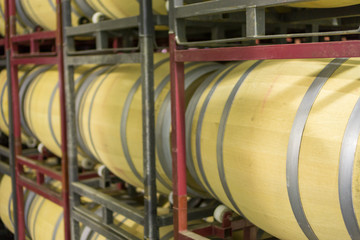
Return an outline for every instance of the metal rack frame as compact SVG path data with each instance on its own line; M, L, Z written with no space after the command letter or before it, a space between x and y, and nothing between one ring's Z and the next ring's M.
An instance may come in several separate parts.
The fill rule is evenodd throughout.
M281 6L289 3L302 2L306 0L257 0L253 1L241 0L218 0L185 5L183 0L170 0L170 30L169 35L171 70L172 129L173 165L174 213L174 225L175 239L207 239L203 236L218 235L214 226L203 227L199 226L189 229L187 225L187 213L186 166L185 131L185 101L184 78L184 62L209 61L236 61L245 60L278 59L323 58L360 57L360 41L330 42L257 46L209 48L204 49L198 48L187 49L188 46L205 46L214 44L269 38L309 36L324 36L347 34L360 34L360 28L352 31L317 33L265 36L264 8L271 6ZM186 33L184 26L185 18L204 15L237 11L246 11L246 37L234 39L227 39L196 42L187 42ZM354 13L351 9L358 9L360 5L347 8L327 10L325 9L309 10L302 16L297 15L292 17L294 21L319 19L346 16L343 10L347 9L347 14L359 16L358 12ZM256 239L249 229L246 234L244 239ZM228 225L230 231L236 229L235 224Z
M71 27L70 15L66 15L65 26L66 43L65 41L66 75L67 113L68 121L68 147L70 182L70 199L72 212L71 221L73 239L79 239L80 229L79 222L83 223L109 239L134 239L136 238L113 224L113 213L120 213L124 216L144 226L145 239L159 239L159 227L170 225L174 222L172 213L160 216L156 214L157 206L155 142L154 93L153 56L155 41L154 25L168 25L167 16L153 16L152 9L152 1L142 0L140 4L140 15L122 19L108 20L94 24L87 24L76 27ZM116 64L119 63L141 63L142 79L143 132L144 174L144 210L141 211L115 198L100 192L91 185L98 180L83 182L79 181L78 174L76 125L75 118L74 66L85 64ZM109 48L107 44L107 31L113 31L126 30L132 28L139 28L139 48ZM73 38L79 34L84 35L95 33L96 41L96 49L89 51L75 51ZM86 196L102 206L102 218L80 206L80 196ZM189 214L189 219L197 219L212 215L215 206L209 206L198 209L193 209ZM71 1L65 0L65 8L69 9Z
M15 238L21 240L26 240L24 212L24 200L23 189L24 187L63 207L64 209L64 223L65 239L70 240L69 210L68 189L68 172L66 124L65 106L64 81L63 71L64 67L62 41L63 37L62 32L62 17L61 0L56 1L57 12L56 16L57 28L55 31L38 32L22 35L16 35L16 5L15 0L6 0L7 6L6 11L9 17L6 22L8 33L8 45L7 49L8 69L8 79L12 79L9 85L9 103L11 111L9 115L10 123L12 122L10 138L10 161L12 176L14 197L17 207L16 206L17 213L15 217ZM23 64L57 64L59 71L59 81L61 110L61 137L62 161L61 165L62 171L56 171L48 167L44 164L36 160L36 156L31 157L24 154L21 143L21 129L18 74L18 66ZM62 183L62 191L60 194L43 185L45 176L48 176ZM40 40L53 40L55 50L51 52L40 52ZM18 52L18 45L24 42L30 43L30 51L26 54ZM36 172L36 181L24 175L24 165Z
M172 15L171 19L172 29L176 37L176 44L184 46L216 46L233 43L246 42L255 40L278 39L291 38L308 37L317 38L321 36L334 36L360 34L360 22L356 29L348 30L341 30L320 32L318 23L322 20L327 19L345 17L351 17L360 16L359 10L360 5L330 9L310 9L304 10L295 14L290 13L282 15L283 20L272 16L271 20L283 24L298 24L302 21L308 22L314 22L311 32L274 34L266 34L265 28L267 15L266 10L267 8L280 6L307 1L307 2L316 1L316 0L260 0L251 1L245 0L230 0L226 1L220 0L215 0L184 5L184 0L175 2L176 7L171 9ZM190 18L200 19L208 16L235 13L244 12L243 24L246 28L242 36L229 38L225 38L220 34L221 37L216 39L199 41L188 41L186 35L186 21Z

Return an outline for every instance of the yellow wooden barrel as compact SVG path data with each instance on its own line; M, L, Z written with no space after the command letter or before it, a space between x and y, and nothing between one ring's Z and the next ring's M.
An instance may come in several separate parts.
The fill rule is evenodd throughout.
M104 14L111 19L123 18L128 17L139 15L139 1L135 0L85 0L95 11L100 12ZM153 10L155 14L167 15L165 4L166 0L153 0Z
M23 22L29 21L33 24L40 26L46 30L56 30L56 0L17 0L17 9L19 13L23 13L19 17L23 19ZM72 20L72 25L75 26L79 25L79 23L84 15L74 1L70 1L72 2L72 10L71 14Z
M24 114L24 121L23 126L26 124L33 134L41 142L52 152L61 158L61 133L60 110L60 105L58 81L58 72L56 66L44 65L45 66L40 66L31 71L25 79L23 84L21 85L20 92L24 96L21 108ZM76 89L93 70L92 66L77 67L74 76L76 87ZM79 152L79 157L85 157L80 150Z
M9 134L9 115L8 96L7 77L7 73L6 69L0 72L0 130L7 135ZM37 141L36 139L28 128L24 127L22 129L22 143L26 144L33 147L36 145ZM33 68L34 67L28 66L23 66L19 68L19 80L20 84L23 82Z
M89 78L90 82L85 82L82 86L87 90L77 96L80 103L78 109L78 128L84 145L95 158L101 161L116 175L134 186L143 187L143 163L142 140L142 122L140 64L122 64L116 66L104 67L95 72L96 77ZM170 139L170 80L168 54L155 54L155 116L157 123L156 132L157 154L157 187L160 192L167 194L172 191L172 169ZM204 77L219 67L216 63L191 63L186 65L187 93L189 99L194 90ZM193 184L189 175L190 186L200 192L200 188Z
M329 8L342 7L349 6L353 5L360 4L360 2L357 0L316 0L312 1L301 3L292 4L291 6L297 7L312 8Z
M1 180L0 185L0 192L1 196L0 201L0 217L2 221L6 227L9 231L14 232L13 204L12 201L11 178L8 176L4 175Z
M5 1L0 1L0 35L5 36ZM29 32L30 30L25 24L18 19L17 18L17 23L16 27L18 35L19 34L24 34Z
M229 66L199 87L188 107L187 136L191 146L188 160L194 163L191 167L196 179L214 196L264 230L281 239L308 239L337 240L359 239L360 193L360 164L358 140L360 128L360 100L360 82L358 77L360 73L360 59L314 59L304 60L247 61Z

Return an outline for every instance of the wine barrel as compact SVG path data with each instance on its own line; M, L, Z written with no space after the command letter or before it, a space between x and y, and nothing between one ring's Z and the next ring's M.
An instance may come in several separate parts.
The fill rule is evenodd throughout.
M4 37L5 35L5 1L0 1L0 35ZM24 24L21 20L17 19L16 25L16 29L18 34L23 34L28 33L31 29L28 28L25 23Z
M31 192L27 191L25 197L25 216L26 230L29 237L34 240L64 240L64 229L63 208L44 198ZM1 179L0 186L0 193L2 197L0 199L0 216L6 227L12 232L14 232L13 213L13 203L11 185L11 177L5 176ZM114 224L132 235L140 239L144 236L144 227L118 213L114 213ZM82 231L80 236L80 240L105 240L106 238L97 233L87 226L83 226ZM173 239L173 225L159 228L160 239L163 240ZM85 199L82 206L100 216L102 215L102 209L96 204L92 203ZM158 214L166 214L169 212L169 208L158 208ZM201 221L192 221L191 224L205 223ZM59 186L56 182L53 182L54 187Z
M7 70L5 69L0 72L0 130L7 135L9 135L9 108L8 101ZM22 142L30 147L34 147L37 143L36 137L32 134L30 130L23 125L21 134ZM19 73L18 71L20 85L21 84L22 84L27 77L33 68L33 67L25 65L19 68ZM23 94L22 93L21 96L21 100L23 96Z
M139 15L139 1L135 0L120 0L122 1L116 0L85 0L86 3L90 6L96 11L105 14L108 18L113 19L123 18L128 17L135 16ZM167 13L165 5L165 0L153 0L153 12L156 14L166 15ZM76 0L79 1L84 1L84 0Z
M333 240L360 239L358 223L360 214L360 164L358 139L360 128L360 82L358 77L360 73L360 59L313 59L305 60L247 61L229 66L207 80L198 89L191 101L187 110L187 141L191 144L188 148L189 167L195 178L208 192L264 230L281 239L316 239Z
M11 186L12 186L10 177L6 175L5 175L1 177L0 186L0 192L1 196L0 201L0 217L5 226L9 231L14 232L14 219L13 212L12 193Z
M295 7L312 8L329 8L342 7L354 5L360 4L358 0L316 0L314 1L310 1L301 3L297 3L290 5Z
M86 152L102 162L116 175L132 185L143 188L143 167L142 134L141 80L140 76L141 70L139 64L121 64L121 65L102 67L82 85L77 96L77 121L81 145L86 148ZM160 192L167 194L172 191L172 168L170 138L170 80L168 54L156 54L154 74L155 96L156 137L157 149L157 187ZM188 63L186 67L186 79L187 99L189 99L200 82L210 73L219 68L219 64L209 63ZM202 189L194 184L189 175L190 186L196 191L189 190L193 195Z
M39 26L46 30L56 30L56 0L16 0L16 5L19 16L22 21L23 22L32 28ZM83 18L84 14L76 4L73 0L72 3L71 15L72 21L72 25L76 26L80 24Z
M37 67L28 74L20 88L20 92L22 96L21 106L20 106L24 116L23 127L26 126L37 139L45 145L45 147L58 156L61 157L61 131L60 108L59 90L58 81L59 77L57 67L52 65L45 65ZM76 68L74 77L76 90L93 70L93 66L82 66ZM79 157L82 159L86 157L80 150Z

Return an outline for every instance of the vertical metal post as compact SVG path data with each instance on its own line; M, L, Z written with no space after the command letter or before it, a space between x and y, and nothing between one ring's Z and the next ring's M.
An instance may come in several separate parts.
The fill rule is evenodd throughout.
M14 208L17 208L17 226L18 234L17 238L20 240L25 240L26 233L25 232L24 205L24 200L23 191L22 187L18 183L20 174L22 174L23 170L22 166L17 163L17 158L16 156L21 154L22 150L21 143L21 132L20 113L19 94L18 71L18 66L13 64L12 63L13 47L11 43L11 38L16 35L16 7L15 0L9 0L8 3L9 11L8 9L9 17L9 32L8 39L9 37L10 60L10 70L9 68L11 80L9 79L11 86L11 103L10 107L12 108L12 133L13 141L12 145L13 149L12 154L14 166L15 180L11 180L13 185L14 183L16 191L12 194L16 194L16 204L14 201Z
M154 105L154 69L153 65L154 37L154 29L152 7L152 0L140 0L140 17L141 21L140 26L141 62L142 74L142 98L143 144L144 170L144 181L145 193L144 197L145 211L145 224L144 239L159 239L159 236L157 220L157 208L156 169L155 146L155 128Z
M6 61L7 77L8 99L9 108L8 112L9 120L9 159L10 173L12 185L13 210L14 224L14 239L19 240L18 231L18 210L15 205L17 202L17 196L16 191L17 187L16 174L15 148L13 116L12 92L11 75L11 65L10 32L10 11L9 0L5 0L5 45Z
M61 140L62 162L62 197L63 203L64 225L64 234L65 240L70 240L71 236L70 231L70 219L69 190L69 179L68 170L67 135L67 124L66 111L65 100L66 102L65 93L64 66L63 35L63 15L62 2L61 0L57 0L56 3L57 12L56 17L57 22L56 37L57 62L58 66L59 80L60 111L61 117Z
M174 239L176 240L180 239L180 232L187 230L187 204L186 171L186 159L185 136L185 103L184 70L184 62L177 62L175 58L177 46L176 42L175 29L183 24L176 19L175 12L175 7L184 5L183 0L174 0L169 2L170 3L169 10L169 20L170 24L169 37L170 61L171 83L171 107L172 129L171 139L172 153L172 166L173 188L173 195L174 203L173 207L174 229ZM184 34L183 38L187 38Z
M253 37L260 36L265 34L265 9L263 8L251 7L246 9L246 36L249 37Z
M73 182L77 182L79 178L78 175L77 148L76 129L75 118L76 120L75 111L75 97L74 74L74 67L65 64L64 70L65 76L65 91L66 101L65 103L66 107L67 127L67 145L68 163L69 185L69 201L70 209L73 209L74 206L80 205L80 197L73 192L71 184ZM66 62L67 50L74 50L74 42L69 40L66 34L65 28L72 26L71 15L71 11L68 10L71 9L71 0L62 0L63 14L63 45L64 59ZM80 223L71 217L72 211L70 211L70 215L68 220L70 224L71 239L75 240L80 239Z
M173 165L172 163L173 175L173 192L174 204L173 208L174 220L174 236L175 240L179 239L180 232L187 230L187 199L186 176L186 160L185 137L185 99L184 76L184 62L176 62L175 57L175 53L176 45L174 33L169 35L170 41L170 48L171 88L171 105L172 127L172 133L171 138Z

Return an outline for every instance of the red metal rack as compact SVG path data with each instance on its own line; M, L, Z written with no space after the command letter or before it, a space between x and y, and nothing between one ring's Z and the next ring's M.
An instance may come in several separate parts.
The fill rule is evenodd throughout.
M57 8L56 18L57 22L57 27L56 31L40 32L18 36L16 33L16 4L15 0L6 0L9 14L9 34L10 65L11 83L12 107L12 118L9 122L13 122L13 138L15 162L15 171L17 203L17 239L24 240L26 239L24 212L24 202L23 187L24 187L50 200L64 208L64 219L65 239L70 240L69 207L68 192L69 194L68 174L67 145L65 100L64 81L63 40L62 23L62 7L61 0L56 0ZM22 156L21 133L20 107L19 96L18 67L20 64L57 64L59 72L60 105L61 117L61 143L62 154L61 171L56 171L47 167L39 161L28 157ZM61 195L55 192L50 190L44 185L44 176L48 176L62 183L62 190ZM37 179L35 181L25 176L24 171L24 165L37 173ZM40 46L45 43L51 45L51 51L47 52L42 52ZM29 46L29 51L24 53L19 51L20 44Z
M170 0L170 31L169 38L171 73L172 126L172 139L173 173L174 209L174 232L175 239L208 239L204 237L216 236L219 238L225 238L231 236L231 231L242 229L244 230L244 239L251 240L256 238L256 234L254 234L254 226L244 220L233 222L228 220L229 215L225 214L224 221L221 226L210 225L188 228L187 213L187 195L185 133L185 100L184 77L184 62L229 61L273 59L290 59L323 58L360 57L360 41L327 42L296 44L273 45L261 46L220 47L216 48L201 48L187 49L183 46L179 45L179 39L185 37L182 31L179 37L176 33L176 13L181 11L178 9L174 10L175 4ZM183 19L181 19L179 24L183 24ZM204 12L209 13L204 8Z

